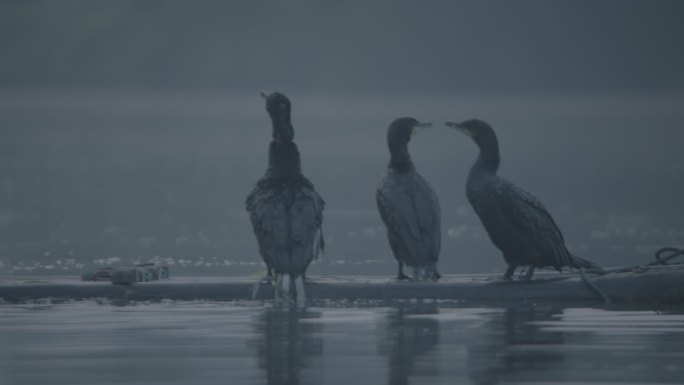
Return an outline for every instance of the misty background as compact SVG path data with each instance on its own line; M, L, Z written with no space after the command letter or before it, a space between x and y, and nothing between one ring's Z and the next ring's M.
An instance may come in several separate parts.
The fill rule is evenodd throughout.
M130 1L1 1L0 12L0 274L78 274L93 267L162 260L172 265L172 274L250 274L264 271L243 202L266 167L271 124L258 91L282 91L293 101L293 120L304 172L327 202L324 218L326 256L310 268L311 274L395 274L395 265L375 203L375 189L389 158L385 137L388 124L401 115L435 122L434 127L415 136L409 147L418 171L432 183L442 203L443 219L442 273L486 273L502 270L504 264L465 198L465 178L478 150L468 138L442 126L442 121L478 117L491 123L500 137L502 156L501 174L541 198L563 231L572 252L608 266L646 262L660 246L684 246L681 198L684 194L683 120L684 116L684 3L677 1L400 1L315 3L306 2Z

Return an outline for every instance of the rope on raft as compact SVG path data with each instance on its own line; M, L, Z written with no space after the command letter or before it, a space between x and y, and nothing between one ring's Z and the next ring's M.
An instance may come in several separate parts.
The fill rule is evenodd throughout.
M649 264L650 265L658 265L656 264L670 265L666 262L673 259L676 257L684 255L684 249L681 249L673 247L663 247L655 253L656 261ZM667 252L672 253L664 258L660 255ZM684 262L678 262L677 265L684 264Z
M582 282L595 294L602 299L605 304L609 304L612 302L609 296L603 291L594 283L589 280L585 273L585 269L580 267L580 274Z
M657 266L680 266L684 265L684 261L673 263L667 263L678 257L684 256L684 249L673 247L663 247L655 252L654 259L656 260L643 265L637 265L605 270L604 274L628 272L643 272L649 270L649 268ZM668 255L662 256L667 253L671 253Z

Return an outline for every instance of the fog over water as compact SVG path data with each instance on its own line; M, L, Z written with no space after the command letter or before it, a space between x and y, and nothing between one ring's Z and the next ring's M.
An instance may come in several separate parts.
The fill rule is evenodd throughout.
M3 195L9 205L3 212L3 255L18 272L61 271L68 263L123 264L158 257L180 264L176 271L229 274L262 269L244 264L260 261L244 206L245 197L265 170L270 124L259 95L200 93L125 93L107 94L83 92L3 94L6 141ZM385 137L387 123L403 113L440 122L451 117L485 116L498 129L502 148L501 174L524 186L543 200L563 230L572 251L611 266L645 261L659 246L683 243L684 231L677 209L683 192L684 162L679 152L683 134L676 124L682 118L679 98L656 96L544 96L514 95L433 97L425 96L349 97L316 96L291 93L297 142L301 151L304 171L327 201L325 217L327 256L311 270L320 273L342 272L355 274L393 272L393 260L375 204L374 191L388 161ZM417 168L435 187L442 204L444 241L441 262L445 273L486 272L503 265L498 252L490 243L464 196L465 177L477 153L475 145L458 133L438 125L421 133L409 144Z
M434 185L443 209L443 248L440 264L443 273L492 272L504 264L464 197L465 178L478 150L467 138L442 126L444 120L485 119L498 131L503 156L500 173L541 198L560 226L572 252L609 266L645 262L660 246L684 244L681 198L684 194L684 160L682 156L684 105L683 3L672 1L373 2L326 5L301 3L234 4L221 2L30 2L0 3L0 221L0 271L4 274L77 274L93 266L124 265L156 258L166 260L178 274L249 274L263 271L243 201L266 167L270 125L259 90L282 91L292 99L294 124L304 172L327 202L324 220L327 247L325 259L311 267L312 274L394 274L394 263L373 195L389 158L385 137L387 126L395 117L410 116L436 124L413 139L409 147L418 171Z

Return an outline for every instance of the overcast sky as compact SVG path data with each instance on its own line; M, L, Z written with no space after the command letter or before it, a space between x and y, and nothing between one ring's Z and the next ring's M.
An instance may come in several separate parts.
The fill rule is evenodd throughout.
M684 1L609 1L407 1L295 2L175 1L66 1L4 1L0 3L0 86L156 88L247 89L262 88L325 92L398 92L402 93L461 92L608 91L612 92L677 91L684 89L684 27Z

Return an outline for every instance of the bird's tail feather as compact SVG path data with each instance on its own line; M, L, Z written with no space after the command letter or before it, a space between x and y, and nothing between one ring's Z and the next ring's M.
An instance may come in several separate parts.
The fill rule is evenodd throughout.
M299 308L304 308L306 305L306 297L304 284L303 275L299 275L298 277L294 279L295 286L296 290L296 307Z
M593 271L602 273L606 271L599 265L593 262L575 255L572 255L571 263L571 267L576 268L582 268L591 271Z
M323 233L322 228L319 228L316 235L314 239L313 252L313 259L316 260L322 260L324 254L324 250L325 246Z
M298 308L304 308L306 305L306 296L304 284L304 277L302 274L295 277L287 273L283 274L278 274L277 277L275 291L275 299L276 304L281 305L285 304L289 307L295 306Z

